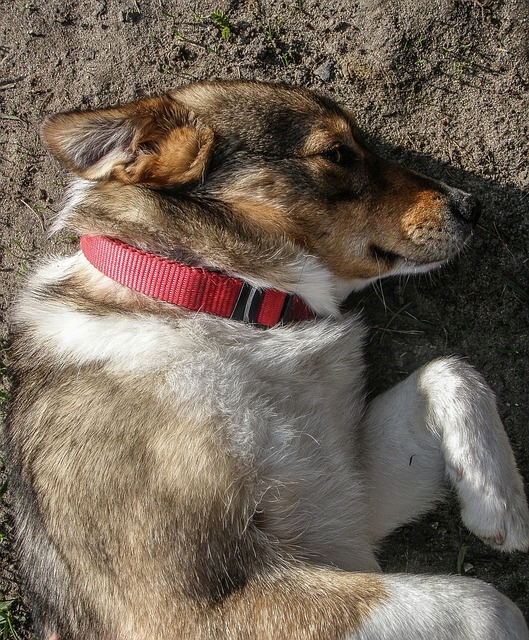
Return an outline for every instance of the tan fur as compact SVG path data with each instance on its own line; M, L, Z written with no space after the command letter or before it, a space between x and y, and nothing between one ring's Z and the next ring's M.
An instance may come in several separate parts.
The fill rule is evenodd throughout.
M170 131L166 137L156 143L156 147L148 154L140 155L136 161L124 169L119 167L114 170L114 177L126 183L140 183L155 187L168 187L199 179L204 170L209 148L213 141L212 134L202 133L193 127L183 127L177 130Z
M192 125L193 116L184 110L175 102L166 98L148 98L123 108L95 111L88 120L84 114L76 114L66 122L60 114L49 119L43 128L43 137L54 152L69 167L80 171L84 178L95 179L110 175L114 178L125 183L140 183L155 187L168 187L198 179L202 173L213 143L212 131ZM63 151L68 148L68 137L77 129L77 135L89 136L92 128L107 126L109 139L115 134L115 122L119 122L125 133L120 139L124 148L122 152L110 162L97 162L94 167L89 148L85 150L87 161L84 167L84 158L76 158ZM175 121L184 125L175 129Z
M477 607L473 623L486 618L487 603L506 604L490 589L461 582L443 590L435 578L406 579L380 576L374 548L382 535L426 509L439 495L444 462L436 431L410 438L406 410L415 411L409 422L420 432L425 398L418 375L397 396L395 413L380 396L366 408L364 397L363 327L357 316L340 316L339 303L354 287L384 275L425 270L452 257L464 244L476 217L470 196L378 158L361 144L353 117L323 96L279 85L225 82L199 84L119 107L51 116L43 126L43 139L60 162L78 176L56 226L81 234L106 235L170 259L240 277L255 286L276 288L303 298L319 319L265 330L169 305L123 287L97 271L81 254L44 265L29 283L14 312L13 330L17 385L7 436L21 563L32 602L38 635L49 640L140 640L151 638L193 640L393 640L410 637L452 640L452 616L468 617L468 602ZM487 496L517 495L517 503L500 513L523 513L519 478L489 392L464 366L433 367L430 388L468 389L467 402L491 429L482 439L506 461L509 492L493 485ZM525 520L513 518L506 544L512 550L526 544ZM497 531L481 524L483 499L467 490L476 505L475 528L486 539L499 539ZM416 456L424 475L408 479L409 446ZM385 450L390 423L399 437L388 459ZM509 618L524 640L523 627L512 610ZM463 640L497 640L478 632ZM492 613L489 627L495 634L499 617ZM383 487L376 485L386 472L391 479ZM392 454L401 446L406 464ZM382 432L373 447L368 434ZM468 424L457 415L447 424ZM476 461L486 459L478 447Z
M165 635L169 627L178 631L178 637L200 639L230 637L236 628L238 640L269 640L270 628L283 628L286 639L301 640L338 639L358 628L369 611L387 595L383 580L377 576L345 573L293 565L284 545L273 551L253 523L261 489L257 477L248 476L228 455L229 445L222 440L221 415L216 422L193 407L176 405L154 391L164 383L151 378L149 387L134 376L109 377L96 366L74 371L65 366L52 378L48 364L39 369L20 358L19 367L29 389L40 391L35 399L19 395L16 403L29 422L42 425L21 443L21 461L27 468L38 469L33 486L48 534L64 558L55 568L60 577L62 563L76 574L90 578L75 585L82 597L101 617L113 640ZM63 388L69 388L68 413L85 417L73 431L57 432L53 440L44 439L44 425L64 423L62 393ZM208 588L217 560L234 581L241 561L249 573L240 575L241 584L226 584L226 593ZM146 616L130 616L130 607L134 607L139 588ZM94 513L91 495L108 495L112 501L100 504ZM197 526L208 551L192 548ZM143 474L131 475L126 470L150 468L148 481ZM156 432L142 431L145 424L156 424ZM165 551L168 545L174 550L170 562ZM238 540L233 550L224 545L231 540ZM68 514L68 528L63 525L64 514ZM173 585L171 575L182 576ZM109 396L120 400L108 404ZM75 467L67 462L74 457Z
M220 187L224 201L231 204L242 214L238 224L244 224L248 231L263 236L288 237L321 259L330 270L342 279L381 277L391 270L392 265L372 255L372 245L420 262L431 262L446 258L447 242L452 242L448 253L453 254L458 247L446 213L448 197L432 184L426 185L423 177L380 159L362 147L355 139L354 122L347 113L329 115L322 110L315 122L311 122L309 134L298 148L294 146L289 152L325 190L335 183L358 192L360 197L333 197L328 201L313 198L301 188L295 189L290 177L273 166L253 166L228 175ZM213 150L216 121L192 125L194 117L176 102L163 98L151 98L107 112L96 112L82 121L81 114L73 122L79 129L78 135L101 119L119 116L130 128L131 148L129 157L95 164L98 170L81 168L81 174L94 179L104 172L125 183L138 183L156 187L169 187L200 179ZM72 124L65 127L61 115L52 118L44 127L44 137L52 150L71 168L72 162L59 147L65 136L73 133ZM362 163L352 180L342 167L333 165L321 154L340 145L347 147ZM197 111L215 109L215 100L221 98L212 93L204 104L198 105L192 92L202 93L201 89L188 88L174 94ZM135 212L137 194L122 191L125 210L119 212L120 218L129 208L133 221L142 220ZM158 224L166 237L171 233L172 219L163 215ZM146 238L145 230L138 229L138 233L126 235L128 241L141 244ZM197 254L214 255L213 247L191 246ZM106 200L110 186L103 183L97 190ZM85 221L74 220L74 226L88 232ZM114 200L122 207L119 192L111 185ZM181 244L182 230L176 229L175 244ZM300 93L303 109L311 103ZM236 251L242 257L245 251L241 245ZM174 122L184 125L175 128Z
M269 640L271 628L281 628L283 638L298 640L340 640L360 627L375 605L385 600L388 594L382 579L374 575L364 574L329 573L325 570L300 568L289 574L279 573L270 577L265 584L250 587L250 602L236 595L233 599L233 606L227 624L228 628L242 627L241 638L249 640ZM244 629L249 615L253 622Z

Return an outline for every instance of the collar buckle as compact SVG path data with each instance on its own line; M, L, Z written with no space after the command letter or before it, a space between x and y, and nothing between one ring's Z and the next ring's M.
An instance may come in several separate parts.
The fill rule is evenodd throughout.
M246 282L244 282L233 310L230 316L231 319L245 322L254 325L263 326L258 321L258 317L262 300L264 295L264 291Z

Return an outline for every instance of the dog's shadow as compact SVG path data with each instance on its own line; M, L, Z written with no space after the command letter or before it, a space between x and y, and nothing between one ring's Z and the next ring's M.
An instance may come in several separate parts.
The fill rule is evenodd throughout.
M462 255L437 273L414 278L388 279L349 297L344 306L349 310L362 310L369 328L367 344L368 379L367 390L369 398L390 387L433 358L449 355L460 355L480 370L497 394L499 408L512 444L519 467L529 489L529 408L526 403L529 381L526 362L529 355L529 307L527 240L529 236L529 195L514 186L500 184L436 161L426 156L390 146L376 139L368 139L368 145L383 156L475 195L481 201L483 212L473 237ZM460 573L490 581L516 602L529 618L529 556L519 553L508 556L492 550L469 533L461 523L455 496L451 496L449 500L414 524L401 528L384 543L379 556L384 571Z

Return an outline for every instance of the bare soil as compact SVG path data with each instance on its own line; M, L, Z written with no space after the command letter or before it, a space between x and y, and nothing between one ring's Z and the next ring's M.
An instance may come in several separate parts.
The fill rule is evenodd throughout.
M39 124L47 114L61 110L104 106L159 92L195 79L236 78L283 81L309 87L330 95L355 112L370 144L380 153L475 194L483 203L483 214L473 242L461 259L430 278L388 281L350 300L350 306L364 309L372 328L368 347L372 393L386 387L437 355L460 354L482 371L497 394L501 412L523 475L529 481L529 322L529 196L528 130L529 46L529 7L525 1L509 0L233 0L33 0L0 0L0 272L0 309L4 361L8 364L6 319L8 307L32 263L45 251L70 252L77 246L72 238L47 238L47 230L59 204L66 177L39 142ZM380 556L384 568L391 571L462 573L492 582L529 616L529 559L524 553L505 556L484 546L462 527L454 500L414 524L399 531L384 545ZM31 622L26 617L11 550L9 511L0 511L0 601L15 598L10 617L20 637L31 638ZM0 403L9 395L5 378Z

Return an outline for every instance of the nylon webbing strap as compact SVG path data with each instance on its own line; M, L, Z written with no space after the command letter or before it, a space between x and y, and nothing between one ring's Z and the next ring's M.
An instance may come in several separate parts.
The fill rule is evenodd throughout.
M193 267L143 251L118 240L102 236L82 236L81 248L84 255L93 266L108 277L129 288L153 298L189 309L231 318L266 327L289 321L314 319L315 315L298 296L271 289L259 289L240 279L205 269Z

